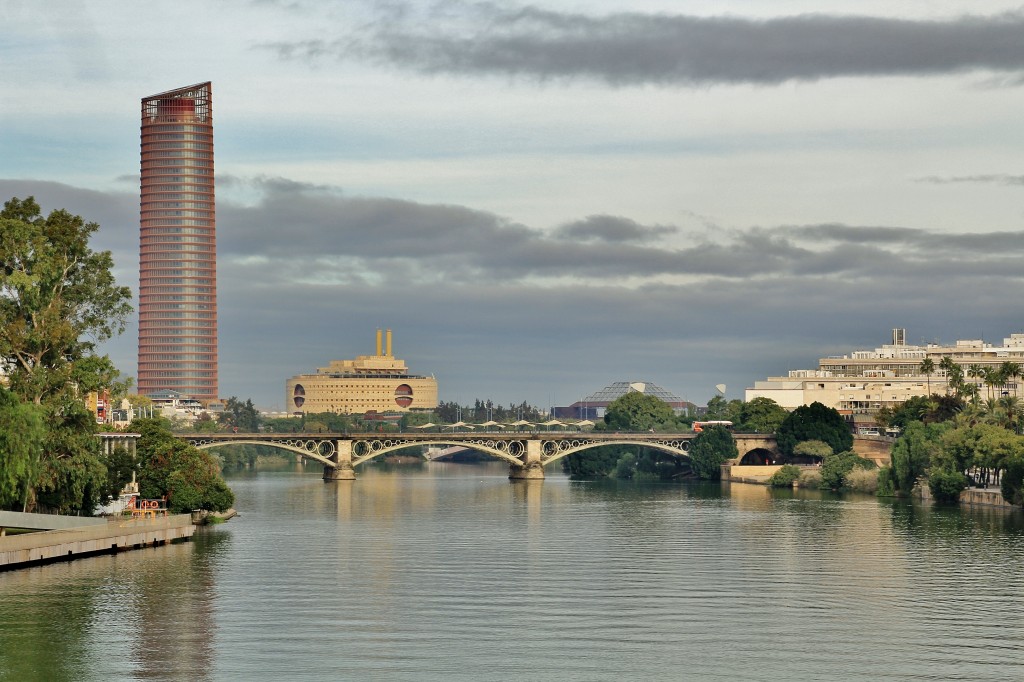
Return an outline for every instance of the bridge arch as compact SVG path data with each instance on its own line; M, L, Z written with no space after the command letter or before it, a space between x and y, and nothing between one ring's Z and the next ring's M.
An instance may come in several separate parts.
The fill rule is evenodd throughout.
M202 442L192 442L193 446L199 449L210 449L227 446L238 445L255 445L274 448L294 453L331 467L337 466L330 458L334 453L333 442L313 439L294 439L293 441L241 440Z
M667 439L663 441L638 442L634 440L610 440L592 441L581 438L577 440L545 441L542 446L542 465L546 466L567 456L598 447L609 446L636 446L661 451L682 459L691 460L688 453L690 446L690 439Z
M778 453L763 447L756 447L749 450L740 457L738 461L738 465L753 465L757 466L771 464L777 459Z
M455 439L451 440L439 439L432 439L428 445L438 445L462 447L474 450L514 465L522 464L521 458L526 449L525 444L517 439L512 441L489 439L483 437L478 440ZM376 438L354 439L352 446L352 467L382 456L412 447L423 447L428 444L419 440L407 440L400 438Z

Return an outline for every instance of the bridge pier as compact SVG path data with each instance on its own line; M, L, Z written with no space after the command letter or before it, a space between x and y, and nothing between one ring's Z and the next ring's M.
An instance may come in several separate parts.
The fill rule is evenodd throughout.
M323 468L323 481L347 481L356 479L354 470L350 465L346 468L338 467L332 467L325 465Z
M324 465L323 472L323 481L348 481L356 479L352 462L352 440L339 438L335 442L335 451L330 460L336 463L335 467Z
M509 480L540 480L544 479L544 475L543 466L541 461L542 447L542 442L538 439L532 438L526 442L526 450L522 457L522 465L512 464L510 467Z
M543 480L545 477L542 465L538 462L525 465L510 465L509 480Z

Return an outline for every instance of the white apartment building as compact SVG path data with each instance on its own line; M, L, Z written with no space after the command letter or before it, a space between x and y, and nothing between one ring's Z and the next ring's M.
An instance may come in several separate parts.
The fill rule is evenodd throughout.
M947 377L938 365L946 357L951 358L966 371L972 366L997 368L1008 361L1024 364L1024 333L1016 333L1005 339L1000 347L978 340L958 340L952 345L931 344L921 345L906 345L904 329L894 329L891 343L872 350L857 350L848 355L819 358L817 370L791 370L786 377L770 377L745 390L745 400L749 401L757 397L771 398L788 410L817 401L848 415L871 414L886 406L892 407L913 397L947 392ZM932 359L936 371L928 377L920 372L920 365L927 358ZM1019 376L1002 388L1011 394L1018 395ZM964 377L968 383L976 383L984 396L985 388L980 378Z

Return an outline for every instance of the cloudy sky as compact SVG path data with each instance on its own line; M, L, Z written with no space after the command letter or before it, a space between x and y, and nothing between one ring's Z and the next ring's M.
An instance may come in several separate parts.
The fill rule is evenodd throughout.
M815 365L818 357L886 343L891 326L907 327L908 342L983 338L993 343L1024 328L1024 125L1024 3L998 0L541 0L537 2L250 0L150 2L4 0L0 10L0 197L35 195L46 211L63 206L101 224L95 247L113 250L120 282L137 288L139 100L148 95L206 80L213 82L216 149L222 394L251 397L265 409L283 408L285 378L373 350L376 327L394 329L394 350L417 372L437 375L444 400L568 404L616 380L649 380L702 405L722 382L734 398L757 379ZM135 373L136 324L104 348L127 375Z

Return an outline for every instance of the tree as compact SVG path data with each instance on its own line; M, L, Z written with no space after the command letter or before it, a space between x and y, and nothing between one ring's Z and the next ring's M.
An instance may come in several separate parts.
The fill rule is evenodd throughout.
M919 371L927 376L927 391L929 395L931 394L930 387L930 377L935 371L935 362L930 358L926 358L919 364Z
M219 423L235 430L249 433L258 431L261 422L261 418L251 399L247 399L243 404L237 397L233 396L226 401L224 410L219 417Z
M962 395L964 374L963 368L949 356L944 356L939 364L939 368L945 373L947 384L947 393L951 390L957 396Z
M43 453L43 446L46 433L42 408L34 404L20 401L17 396L0 386L0 462L0 508L19 506L23 511L27 504L30 488L37 482Z
M887 416L889 425L904 430L911 422L937 423L953 419L963 409L964 405L963 399L956 395L931 395L929 396L915 396L894 407Z
M794 458L806 459L812 462L820 462L833 453L832 447L823 441L819 440L810 440L797 443L793 450Z
M867 469L872 469L876 466L869 460L860 457L851 451L845 451L826 456L821 468L821 481L820 488L825 489L838 490L845 487L847 477L854 468Z
M221 477L216 458L207 451L198 449L174 437L169 427L169 422L163 418L135 419L130 427L140 434L137 446L140 494L145 498L168 498L168 508L176 514L197 509L223 511L231 507L235 497Z
M737 458L739 454L734 439L729 431L721 427L711 427L705 429L693 439L689 452L693 471L700 478L706 480L716 480L720 478L721 464L728 460Z
M95 355L96 343L104 341L123 331L126 318L131 313L129 288L116 286L111 272L113 264L110 252L93 252L88 246L89 237L100 227L62 210L53 211L44 219L33 197L22 201L14 198L5 203L0 218L0 359L7 372L10 389L22 398L40 405L50 397L76 392L81 394L111 386L117 373L108 357Z
M193 424L192 427L194 431L202 433L213 433L218 431L218 424L208 413L204 411L198 417Z
M720 395L716 395L709 400L707 405L705 418L708 420L722 420L728 418L728 403L724 397Z
M1018 505L1024 505L1024 454L1020 454L1006 463L1006 467L1001 478L1001 493L1003 498L1011 504Z
M91 436L96 427L85 411L81 396L107 387L119 393L118 374L108 357L96 354L96 344L122 332L130 310L130 289L115 285L110 252L92 252L87 243L99 226L59 209L43 217L38 205L31 196L27 200L10 199L0 212L0 366L6 375L9 389L20 401L39 406L46 434L42 455L27 484L22 508L31 508L45 495L45 504L58 511L90 510L106 475L99 454L99 441Z
M618 462L624 453L621 448L613 446L602 446L589 449L583 452L570 455L562 459L563 470L574 480L590 480L608 477L616 470Z
M942 434L949 428L947 424L926 424L920 421L912 421L906 428L891 449L891 460L890 469L894 492L901 495L909 494L918 479L928 470L934 454L940 450Z
M993 397L994 387L1000 384L1000 379L999 372L997 369L990 367L984 367L982 370L982 374L984 382L988 389L987 394L991 400Z
M665 430L675 426L675 418L672 408L664 401L654 396L635 391L631 391L614 400L607 406L604 418L605 423L610 430L634 431Z
M933 497L937 502L948 503L956 503L959 499L959 494L967 486L967 479L965 475L957 471L942 469L938 469L930 472L928 483Z
M976 380L984 378L984 370L981 364L973 363L968 366L966 373L968 377Z
M677 458L644 448L613 446L603 446L567 456L562 461L563 469L574 479L590 479L611 476L618 478L631 478L638 472L652 477L667 478L677 474L681 465ZM608 404L605 414L605 425L607 429L622 431L660 431L674 429L677 425L672 408L659 398L639 392L629 392Z
M829 445L833 452L841 452L852 448L853 436L847 424L835 409L826 407L821 402L815 402L810 405L800 406L787 415L776 431L777 444L781 454L787 458L793 455L795 446L800 442L810 440L820 440Z
M786 464L774 473L765 483L771 487L791 487L795 481L799 480L801 474L801 470L798 466L790 464Z
M757 397L750 401L741 404L735 429L742 431L761 433L774 433L788 415L788 411L783 408L774 400L764 397Z
M1016 397L1018 393L1016 380L1022 376L1022 367L1020 363L1009 361L1004 361L1000 367L1000 373L1004 381L1004 385L1007 382L1013 382L1014 386L1014 396Z

